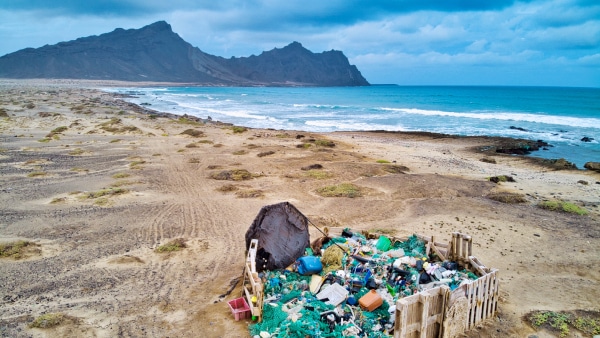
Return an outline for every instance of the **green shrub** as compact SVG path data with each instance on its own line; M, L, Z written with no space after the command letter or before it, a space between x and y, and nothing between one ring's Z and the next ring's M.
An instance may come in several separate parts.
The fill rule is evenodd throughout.
M169 242L158 247L155 251L159 253L178 251L182 249L187 247L185 243L185 240L181 238L177 238L170 241Z
M229 180L236 181L249 180L253 178L253 176L251 173L244 169L238 169L234 170L225 170L217 173L213 173L209 176L213 179L218 180Z
M333 176L330 172L319 170L311 169L313 170L308 170L303 174L307 177L313 178L316 179L327 179L333 177Z
M42 328L42 329L55 327L61 324L66 317L61 313L50 313L39 316L28 326L34 328Z
M65 126L61 126L59 127L58 127L52 130L51 133L56 134L61 133L67 130L69 128Z
M545 201L538 204L540 208L553 211L559 211L581 215L587 215L588 212L584 209L572 203L555 200Z
M141 165L146 163L146 161L142 160L138 160L130 163L129 166L132 169L140 169L142 168Z
M80 148L77 148L73 150L68 153L69 155L74 156L82 155L82 154L86 152L84 150Z
M350 197L348 198L360 197L362 194L361 189L357 186L351 183L340 183L342 184L328 186L320 188L317 191L318 194L325 197Z
M117 179L126 178L131 176L130 174L121 172L122 173L117 173L113 175L112 174L112 178Z
M29 249L37 247L38 245L32 242L20 240L12 242L6 243L0 243L0 257L8 257L12 258L17 259L23 258L25 254Z
M556 312L543 310L541 311L534 311L529 313L525 317L531 325L535 328L543 327L554 332L558 332L560 337L565 337L570 335L570 328L573 328L582 332L590 336L594 336L600 334L600 313L597 311L590 311L578 310L570 312L562 311Z
M248 129L245 127L237 126L233 126L232 129L233 133L242 133L247 131Z
M103 189L98 191L92 192L87 193L86 198L90 199L94 199L106 196L111 196L123 194L128 192L128 190L127 189L119 188L110 188L108 189Z
M328 140L324 140L320 139L321 140L315 140L314 144L317 146L326 147L335 147L335 143L332 141Z

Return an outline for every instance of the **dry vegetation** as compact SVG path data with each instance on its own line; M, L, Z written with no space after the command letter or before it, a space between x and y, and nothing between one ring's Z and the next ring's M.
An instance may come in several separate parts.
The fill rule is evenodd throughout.
M182 250L183 249L187 247L186 242L183 238L177 238L157 247L155 251L158 253L164 253Z
M26 258L32 255L36 255L40 253L39 245L33 242L22 240L12 242L4 243L0 243L0 258L6 258L19 259Z

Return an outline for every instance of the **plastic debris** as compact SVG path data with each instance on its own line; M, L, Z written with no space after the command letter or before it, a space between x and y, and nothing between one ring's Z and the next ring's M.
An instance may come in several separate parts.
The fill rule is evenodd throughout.
M382 236L376 239L368 239L359 233L344 229L341 237L331 237L321 248L322 256L302 256L294 266L297 271L282 270L264 271L260 276L264 284L264 304L262 321L249 325L250 335L263 337L265 333L275 337L390 337L393 333L397 300L440 285L446 285L455 290L465 279L478 279L477 275L465 270L460 271L457 262L432 261L426 254L425 243L414 235L401 242Z

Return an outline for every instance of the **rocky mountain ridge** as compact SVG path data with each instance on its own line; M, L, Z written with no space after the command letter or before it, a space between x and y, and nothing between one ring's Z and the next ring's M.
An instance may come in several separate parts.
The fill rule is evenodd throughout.
M340 51L328 51L320 53L314 53L306 49L299 42L294 42L285 47L264 52L257 56L225 58L208 54L193 46L172 31L171 26L163 20L138 29L126 29L118 28L109 33L81 38L71 41L35 48L28 48L0 57L0 78L47 78L168 82L189 83L199 85L245 86L364 86L369 84L354 65L350 65L345 55Z

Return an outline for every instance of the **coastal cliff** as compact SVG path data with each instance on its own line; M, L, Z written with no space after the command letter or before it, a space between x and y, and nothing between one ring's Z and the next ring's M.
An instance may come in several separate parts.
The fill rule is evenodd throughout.
M227 59L205 53L188 43L172 30L170 25L163 20L138 29L125 29L118 28L109 33L81 38L71 41L35 48L28 48L0 57L0 77L21 79L38 78L176 82L202 85L247 86L265 85L270 86L365 86L369 84L357 68L349 63L345 55L339 51L330 51L319 53L314 53L306 49L299 42L294 42L283 48L264 52L258 56L243 57Z

